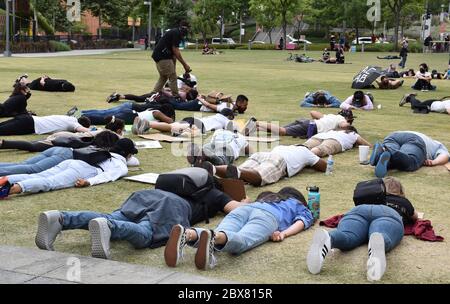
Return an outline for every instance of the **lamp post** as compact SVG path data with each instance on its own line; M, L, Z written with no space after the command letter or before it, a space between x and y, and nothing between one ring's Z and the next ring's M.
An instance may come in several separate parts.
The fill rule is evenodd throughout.
M152 5L152 1L144 1L144 5L148 5L149 7L148 25L147 34L148 34L148 38L149 42L148 42L151 49L151 23Z
M11 57L10 44L10 14L9 1L11 0L5 0L6 16L6 27L5 25L6 33L6 39L4 55L6 57Z

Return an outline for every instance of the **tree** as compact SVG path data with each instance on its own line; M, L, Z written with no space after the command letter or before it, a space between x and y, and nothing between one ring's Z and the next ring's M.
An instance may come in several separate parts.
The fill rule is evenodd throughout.
M395 50L398 50L398 45L399 37L398 33L399 31L402 14L402 12L406 5L411 3L417 0L386 0L387 4L391 11L394 17L394 38Z
M193 7L192 1L188 0L164 0L161 4L165 9L163 16L165 24L168 28L178 27L180 21L185 20L189 20L190 18L189 13Z
M89 10L92 14L92 15L99 18L99 37L101 40L102 32L102 24L103 22L107 23L111 25L115 25L121 23L126 16L123 16L124 8L128 6L126 0L110 0L106 1L102 0L83 0L82 3L82 11Z
M299 5L299 0L268 0L270 1L272 6L276 8L275 12L279 15L283 32L283 36L284 42L286 45L287 41L287 31L286 33L288 22L289 21L293 11L294 12L298 10Z
M276 15L272 6L271 5L273 4L268 1L265 3L260 3L263 1L257 0L250 0L249 4L250 6L250 12L252 16L257 22L261 26L266 29L269 35L270 44L272 44L272 40L271 33L273 29L277 24Z
M210 4L208 0L202 0L196 2L193 9L194 15L192 22L193 28L191 29L195 32L200 33L202 38L204 42L206 42L208 34L213 34L217 29L217 18L219 14L220 8L219 6L214 6Z
M36 5L37 11L40 13L51 23L54 30L64 32L70 27L70 23L67 18L65 7L62 6L62 2L59 0L37 0Z

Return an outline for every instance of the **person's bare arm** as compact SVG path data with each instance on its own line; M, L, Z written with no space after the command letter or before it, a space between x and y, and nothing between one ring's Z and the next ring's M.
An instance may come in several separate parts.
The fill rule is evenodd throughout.
M450 115L450 108L446 108L447 113Z
M312 166L312 168L318 171L324 172L326 171L327 163L325 160L321 159L320 159L316 164Z
M179 48L175 47L172 47L172 49L174 56L183 66L186 72L190 72L191 70L190 66L186 63L182 56L180 51Z
M356 143L356 146L363 145L369 146L372 147L372 144L366 140L362 137L358 135Z
M444 153L441 153L436 159L432 160L426 160L424 164L426 166L433 166L444 165L448 163L449 162L449 158L448 154Z
M217 112L217 105L212 104L208 102L203 98L199 96L199 97L196 98L206 107L214 111L215 112Z
M318 119L323 118L324 114L321 113L317 111L311 111L310 114L313 119Z
M90 130L91 129L87 128L80 126L81 127L77 127L75 130L75 132L90 132Z
M158 110L156 110L152 113L154 118L162 122L169 123L169 124L174 122L173 119L167 116Z
M272 234L271 239L272 241L276 242L280 242L284 240L286 238L295 235L304 230L305 225L304 225L303 221L299 220L295 222L295 223L285 230L280 232L281 231L276 231Z

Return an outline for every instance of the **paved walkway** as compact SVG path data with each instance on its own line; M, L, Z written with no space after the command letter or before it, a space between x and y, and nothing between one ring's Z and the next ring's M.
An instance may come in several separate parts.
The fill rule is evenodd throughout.
M233 283L229 281L220 280L189 274L182 273L175 271L170 268L155 268L112 261L43 250L19 247L5 246L0 246L0 284L119 284L123 283L132 284L222 284Z
M84 50L75 50L63 52L43 53L32 53L16 54L12 54L12 57L27 58L55 57L76 56L95 55L108 54L106 53L119 52L141 51L141 48L125 48L123 49L106 49ZM1 52L0 57L5 57Z

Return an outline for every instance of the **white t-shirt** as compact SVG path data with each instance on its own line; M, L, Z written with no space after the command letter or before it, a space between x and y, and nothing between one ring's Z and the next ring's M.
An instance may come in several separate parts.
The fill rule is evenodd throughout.
M234 159L238 159L242 152L248 144L248 142L243 135L239 133L235 133L228 130L219 129L214 132L211 142L215 146L226 146L230 147L233 153Z
M48 134L63 131L76 132L76 128L82 127L78 122L77 118L64 115L52 115L50 116L45 116L41 117L37 116L33 116L35 132L37 134Z
M127 161L124 157L120 155L115 153L111 153L111 158L97 165L101 168L97 168L98 173L99 174L87 180L91 186L104 183L111 182L115 181L124 176L128 175Z
M340 115L328 114L317 120L315 120L317 128L317 133L321 133L337 129L338 128L340 123L342 122L346 122L346 119L342 116Z
M429 72L422 73L419 71L416 73L416 77L431 77L431 73Z
M182 81L178 79L177 82L178 89L180 89L184 86L186 86L186 84ZM197 79L195 75L191 74L190 75L190 81L194 81L197 82ZM197 85L195 85L194 88L195 90L197 87ZM183 78L183 75L178 76L182 78Z
M317 155L313 154L309 149L303 146L285 146L281 145L274 148L271 153L279 154L285 161L287 165L287 172L289 177L293 176L303 169L304 167L308 166L312 166L316 164L320 159Z
M235 105L234 103L230 103L224 102L218 105L217 106L217 111L215 112L220 112L224 109L229 108L229 109L233 109ZM200 109L201 112L213 112L213 110L209 108L204 105L202 105L202 107Z
M431 111L434 112L446 113L448 111L446 110L450 108L450 100L446 100L442 101L437 101L432 103L431 106Z
M358 134L354 132L345 133L347 132L345 131L332 131L334 130L323 133L319 133L313 136L313 138L322 139L322 140L329 139L333 139L337 141L341 144L342 148L342 151L344 151L352 149L358 138Z
M225 128L227 124L230 120L228 118L221 114L214 114L216 115L209 116L200 120L204 123L203 124L206 132L210 131L214 129L216 130L221 129L225 129Z
M151 110L147 109L147 110L140 112L138 112L138 114L139 118L144 119L148 121L156 121L156 119L153 115L153 112L156 110Z

